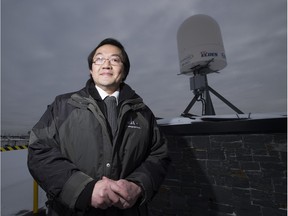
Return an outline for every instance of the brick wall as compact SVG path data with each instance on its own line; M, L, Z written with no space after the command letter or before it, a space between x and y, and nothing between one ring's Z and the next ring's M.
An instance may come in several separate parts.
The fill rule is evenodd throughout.
M168 142L172 163L165 181L150 206L151 215L158 216L202 216L209 215L226 216L230 215L237 216L262 216L287 215L287 138L286 133L233 134L205 135L193 135L179 136L166 134Z

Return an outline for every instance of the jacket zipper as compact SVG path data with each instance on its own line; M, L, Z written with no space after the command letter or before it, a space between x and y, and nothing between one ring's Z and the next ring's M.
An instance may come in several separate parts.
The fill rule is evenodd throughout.
M125 122L124 121L123 122L125 114L131 110L137 110L145 106L141 98L137 99L131 99L124 102L121 106L119 110L120 115L119 115L117 120L118 124L117 125L117 129L114 137L111 140L108 130L109 130L106 122L105 117L99 107L94 100L95 99L89 98L84 98L76 94L71 97L75 100L70 103L77 107L82 108L86 107L88 109L92 112L95 117L99 122L105 129L104 131L105 135L109 141L110 146L105 145L102 147L106 150L103 150L104 162L104 172L103 172L105 176L110 177L111 173L112 160L114 156L114 149L118 142L118 135L120 132L122 127ZM109 163L109 168L108 166Z

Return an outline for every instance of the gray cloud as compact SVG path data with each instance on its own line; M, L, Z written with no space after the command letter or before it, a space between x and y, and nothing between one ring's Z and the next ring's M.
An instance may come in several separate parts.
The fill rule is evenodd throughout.
M179 116L186 107L194 95L190 90L189 77L183 75L177 76L179 69L176 34L179 27L183 21L192 15L200 13L210 15L220 24L228 65L218 74L207 75L211 86L240 109L245 112L261 113L266 112L286 112L287 50L287 24L287 2L283 0L276 1L270 0L250 0L236 1L224 0L192 1L188 0L176 1L135 1L131 0L98 2L91 0L82 1L71 0L51 1L27 0L23 1L9 0L3 0L1 7L2 18L1 35L2 39L1 72L1 120L3 133L26 133L39 119L49 103L51 103L56 95L82 88L88 78L89 74L86 59L90 51L105 37L114 37L120 40L125 46L131 61L131 72L127 81L143 98L157 116L164 117L172 117ZM217 114L234 113L215 97L214 105Z

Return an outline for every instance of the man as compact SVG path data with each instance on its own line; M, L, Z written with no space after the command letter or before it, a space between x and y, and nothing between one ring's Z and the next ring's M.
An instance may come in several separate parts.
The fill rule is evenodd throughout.
M83 89L76 92L57 96L41 118L31 131L28 152L28 167L31 174L41 187L46 191L48 199L47 203L49 215L104 215L108 216L119 215L127 216L148 215L147 204L156 193L165 177L170 160L168 156L166 142L157 125L155 118L149 108L144 104L142 99L124 82L129 72L130 66L129 58L122 44L115 39L107 38L100 43L88 56L88 61L90 72L90 78ZM117 119L109 121L113 112L107 110L114 106L106 104L106 97L111 99L114 95L117 99Z

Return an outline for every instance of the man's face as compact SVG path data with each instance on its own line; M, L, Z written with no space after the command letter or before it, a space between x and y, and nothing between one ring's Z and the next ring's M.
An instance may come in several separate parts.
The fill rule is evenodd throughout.
M109 94L111 94L118 89L120 84L123 79L124 75L124 66L122 62L122 58L121 51L117 46L107 44L102 46L97 49L93 58L92 69L90 72L94 81L97 86L101 88Z

